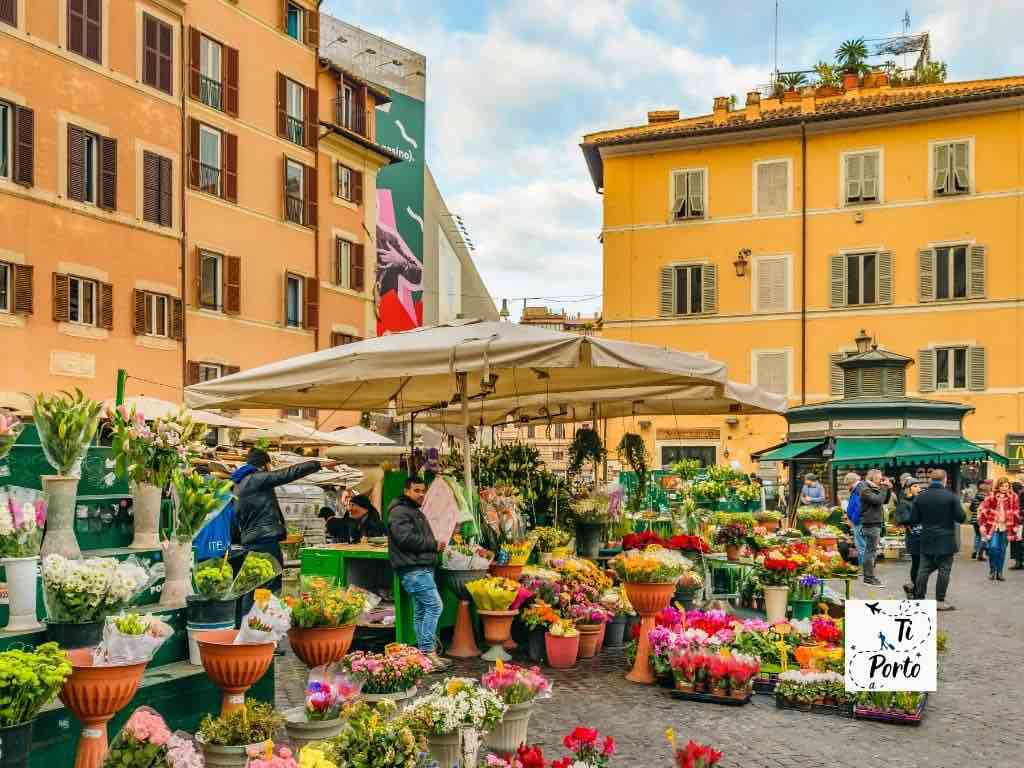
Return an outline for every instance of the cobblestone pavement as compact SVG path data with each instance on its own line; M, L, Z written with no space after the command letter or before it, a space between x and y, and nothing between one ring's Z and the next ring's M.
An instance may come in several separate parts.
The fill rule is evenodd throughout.
M1024 644L1024 571L1006 571L1006 582L989 582L986 565L958 558L948 598L959 610L939 615L940 628L949 633L948 651L940 657L939 692L930 696L923 724L917 727L848 720L832 716L777 710L771 697L755 694L752 704L738 708L673 700L665 690L626 682L622 652L607 649L594 660L581 660L573 671L553 671L554 697L538 705L530 725L530 740L541 743L550 757L562 757L561 737L580 723L614 736L619 746L613 767L671 765L663 731L671 725L680 737L711 744L726 753L721 766L751 768L809 768L813 767L952 768L1002 768L1020 763L1024 710L1019 671ZM306 670L290 652L278 667L278 702L281 706L301 703ZM885 588L855 587L855 597L899 599L909 565L898 563L878 566ZM454 673L477 676L485 667L478 662L457 664Z

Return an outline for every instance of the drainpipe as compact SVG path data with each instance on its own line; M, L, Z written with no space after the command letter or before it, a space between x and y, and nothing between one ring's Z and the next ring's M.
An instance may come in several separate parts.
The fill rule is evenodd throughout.
M807 335L807 259L806 255L807 237L807 144L806 125L805 121L801 121L801 256L801 313L800 317L801 335L801 405L806 404L807 353L806 349Z
M180 262L179 268L182 309L181 370L182 391L186 384L188 375L187 332L187 283L186 190L189 171L189 160L187 102L187 91L189 87L189 70L185 63L188 38L185 23L185 16L181 13L180 38L179 48L181 52L180 61L180 76L179 80L181 103L181 160L179 164L180 188L180 213L181 229Z

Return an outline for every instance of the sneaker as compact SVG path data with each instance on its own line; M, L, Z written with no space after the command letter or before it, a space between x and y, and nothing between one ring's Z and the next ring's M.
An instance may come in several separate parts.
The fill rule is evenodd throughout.
M950 611L957 610L955 606L949 603L942 601L938 601L936 609L938 611Z
M452 661L442 658L435 653L427 655L429 660L430 660L432 667L431 673L441 673L450 669L453 665Z
M913 597L914 586L910 584L903 584L902 587L906 595L907 599L912 599Z
M867 585L878 587L883 587L886 585L880 579L875 578L871 579L865 579L864 582Z

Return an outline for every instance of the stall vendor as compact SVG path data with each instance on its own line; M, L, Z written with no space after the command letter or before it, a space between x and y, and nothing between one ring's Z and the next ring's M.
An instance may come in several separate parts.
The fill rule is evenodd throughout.
M359 543L366 538L387 536L387 529L382 521L379 513L368 496L361 494L352 498L349 507L347 516L337 517L329 507L323 507L318 515L325 520L327 534L335 543Z

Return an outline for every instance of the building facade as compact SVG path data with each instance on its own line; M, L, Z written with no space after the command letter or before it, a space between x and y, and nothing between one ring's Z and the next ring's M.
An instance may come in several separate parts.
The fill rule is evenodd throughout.
M0 306L0 337L18 364L3 386L17 392L79 387L93 397L111 397L118 368L129 371L129 392L180 401L182 386L375 334L373 234L376 228L376 173L399 158L375 142L375 109L388 95L319 56L319 16L315 0L186 3L179 0L21 0L0 4Z
M548 307L532 306L525 306L518 322L521 324L574 333L586 336L597 335L601 328L601 318L599 314L585 316L579 313L572 315L563 310L559 312L551 311Z
M844 382L837 362L854 351L853 339L865 330L882 348L914 357L906 394L961 401L976 410L964 423L968 439L1004 451L1008 438L1024 430L1024 373L1021 369L1024 274L1022 265L1024 77L898 88L873 75L843 90L806 88L771 100L751 91L743 107L731 110L729 98L715 98L712 114L680 119L678 112L650 112L647 124L586 135L582 149L596 188L603 193L604 335L703 353L728 363L730 377L788 395L792 405L841 397ZM690 454L708 461L738 460L750 468L750 453L784 440L785 422L780 417L678 417L654 419L641 427L658 466ZM614 445L623 426L611 423L609 441Z

